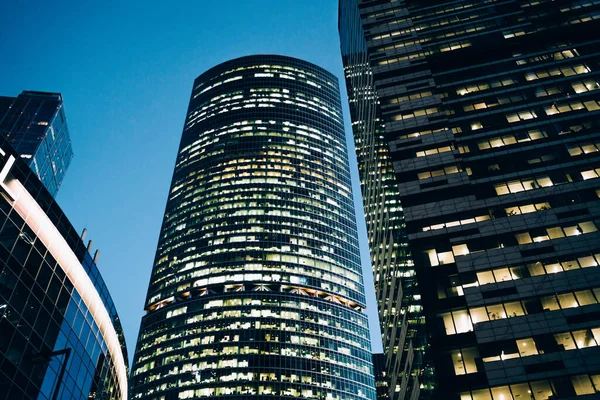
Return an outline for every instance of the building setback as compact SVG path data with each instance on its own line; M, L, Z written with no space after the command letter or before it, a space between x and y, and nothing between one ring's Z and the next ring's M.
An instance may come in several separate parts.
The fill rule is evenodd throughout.
M56 196L73 155L61 94L44 92L24 91L17 97L0 96L0 132L17 152L28 164L52 195Z
M600 235L597 230L600 223L600 76L600 3L593 1L484 1L340 0L339 29L367 221L390 388L397 398L436 398L470 400L575 398L600 392Z
M230 60L211 69L195 79L162 226L134 360L131 379L132 399L255 398L375 399L375 391L361 270L346 145L337 78L313 64L285 56L259 55Z
M4 137L0 137L0 385L0 398L15 400L93 399L114 400L127 400L127 354L119 317L94 259L62 211L35 174Z

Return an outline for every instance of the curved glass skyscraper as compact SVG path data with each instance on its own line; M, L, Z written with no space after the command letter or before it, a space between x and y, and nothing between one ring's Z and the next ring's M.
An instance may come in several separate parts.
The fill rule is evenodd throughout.
M22 153L11 147L11 141L0 134L0 399L21 400L77 400L84 399L107 400L127 400L128 390L127 384L128 372L127 353L119 316L96 263L97 257L90 254L84 243L39 177L38 172L29 166L27 160L20 157Z
M271 55L245 57L220 64L201 75L194 83L151 278L132 371L132 399L187 399L203 397L351 399L375 397L367 322L349 170L337 79L325 70L298 59Z

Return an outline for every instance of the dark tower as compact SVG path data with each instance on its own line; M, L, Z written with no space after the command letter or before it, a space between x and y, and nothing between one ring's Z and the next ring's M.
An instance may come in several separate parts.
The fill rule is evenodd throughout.
M391 394L400 399L428 398L435 387L434 398L473 400L571 398L600 392L600 224L600 22L600 4L596 1L522 1L340 0L339 30L361 179Z
M61 94L35 91L23 91L17 98L0 96L0 132L31 168L52 195L56 196L68 167L73 156L70 137Z
M375 395L365 304L346 145L337 79L332 74L307 62L283 56L263 55L239 58L219 65L199 76L194 83L161 232L136 351L131 383L133 399L240 398L247 396L263 398L374 399Z

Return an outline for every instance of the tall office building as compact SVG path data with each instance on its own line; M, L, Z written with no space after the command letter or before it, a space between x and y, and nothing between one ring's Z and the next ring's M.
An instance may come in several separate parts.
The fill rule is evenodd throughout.
M26 163L4 138L0 138L0 398L14 400L98 399L107 400L127 400L127 352L119 318L105 284L96 266L96 261L57 204Z
M32 169L52 195L56 196L73 155L61 94L44 92L24 91L17 97L8 97L0 96L0 134L4 135L20 156Z
M132 399L257 398L374 399L375 395L369 337L346 144L337 79L332 74L310 63L284 56L262 55L234 59L211 69L195 79L166 208L135 355L131 379Z
M374 374L376 390L376 396L377 400L384 400L389 399L389 382L385 365L385 354L381 353L375 353L372 358L373 362Z
M600 223L600 100L600 3L593 1L494 1L340 0L339 29L360 172L386 352L386 368L392 381L390 391L398 398L431 397L449 399L476 400L569 398L597 394L600 390L600 238L598 227Z

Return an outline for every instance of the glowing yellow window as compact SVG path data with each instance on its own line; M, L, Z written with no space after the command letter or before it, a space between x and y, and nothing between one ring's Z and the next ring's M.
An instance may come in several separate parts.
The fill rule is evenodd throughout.
M498 196L509 194L510 192L508 186L505 184L499 184L494 186L496 192Z
M593 267L598 265L598 264L594 258L595 257L589 256L585 256L587 257L582 257L578 258L578 261L581 267L584 268Z
M535 118L537 118L537 115L532 111L524 111L518 113L520 119L523 120L527 120Z
M495 283L494 277L492 272L490 271L485 271L481 272L477 272L478 281L480 285Z
M531 205L525 205L520 207L521 214L522 213L529 213L534 212L536 211L534 205L530 204Z
M583 291L579 291L575 292L575 295L579 304L582 306L593 304L596 304L597 302L591 290L581 290Z
M531 385L532 391L535 395L535 400L542 399L550 399L554 396L552 390L548 381L538 381L536 382L532 382Z
M548 177L543 177L541 178L537 178L536 180L539 186L544 187L554 186L550 178Z
M579 396L596 393L588 375L581 375L570 378L576 393L578 397Z
M532 338L528 338L530 339L526 339L518 340L516 341L520 356L523 357L534 355L537 355L538 353L535 342Z
M494 275L497 282L512 280L512 277L508 268L502 268L494 270Z
M525 244L532 243L532 240L529 233L527 232L523 233L514 235L516 239L519 244Z
M584 84L580 83L573 83L572 86L574 91L579 94L580 93L587 92L588 90L586 86Z
M456 329L455 329L451 313L445 313L441 315L444 325L446 333L446 335L451 335L456 334Z
M573 293L563 293L565 294L561 294L557 295L558 300L560 305L562 309L568 308L579 307L579 305L577 302Z
M520 119L518 115L516 114L509 114L505 116L507 117L506 118L509 123L512 123L520 121Z
M594 223L594 222L589 221L587 222L583 222L578 224L579 227L581 232L585 234L595 232L597 231L597 229Z
M500 147L504 146L504 143L502 139L500 138L494 138L490 140L491 147Z
M600 328L591 328L592 334L597 343L600 343Z
M483 128L483 125L479 122L474 122L472 123L471 124L471 130L478 130Z
M598 177L597 173L593 170L590 170L586 171L582 171L581 173L583 180L593 179Z
M574 261L569 261L561 262L561 267L562 265L563 270L567 271L580 268L578 262L573 260Z
M451 313L453 317L456 330L456 333L461 333L468 332L473 330L472 324L468 312L465 310L457 311Z
M583 233L580 227L578 226L571 226L567 227L564 227L564 231L567 237L568 236L575 236L579 235Z
M455 262L454 257L452 252L445 252L443 253L438 253L439 265L448 264Z
M455 256L458 256L465 255L469 254L469 250L466 244L462 244L458 245L452 246L452 251Z
M511 391L514 397L514 399L524 400L528 400L532 398L532 393L530 388L528 384L526 383L522 383L524 384L510 385L510 387ZM506 400L510 400L511 398L509 395L506 399Z
M588 328L584 330L576 331L572 332L573 336L578 348L592 347L597 346L597 344L591 332Z
M562 228L558 227L554 227L550 228L547 228L546 230L550 239L554 239L561 238L565 236L563 232Z
M519 181L510 181L512 182L508 182L508 187L510 191L510 193L516 193L526 190L523 188L523 184Z
M572 350L577 348L573 339L570 333L571 332L567 332L563 333L555 334L554 337L555 340L558 345L562 345L565 350Z
M470 310L471 319L473 324L489 320L489 317L487 311L485 307L478 307Z
M508 216L517 215L521 214L521 211L519 207L508 207L510 208L505 208L505 211Z
M487 141L483 141L478 143L478 148L481 150L489 149L490 147L490 143Z
M558 263L553 263L551 264L547 264L545 267L547 273L549 274L558 273L563 271L562 266Z
M506 313L502 304L499 304L495 305L487 306L487 310L490 320L494 320L507 318L507 317Z
M509 318L521 316L526 314L520 302L509 302L511 303L507 303L504 305L506 312L506 313Z
M477 373L477 367L475 362L475 358L479 356L478 352L476 348L468 348L466 349L460 349L452 351L451 354L455 372L456 375L461 375L473 373Z
M592 153L598 151L598 150L595 145L591 144L584 144L586 145L582 145L583 152L586 154Z
M557 301L555 296L544 296L540 298L541 305L542 303L542 309L550 311L557 310L560 308Z
M472 399L475 400L492 400L492 398L489 390L487 389L483 389L481 390L474 390L472 393Z

